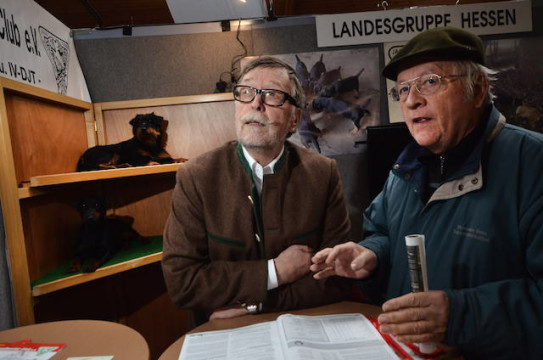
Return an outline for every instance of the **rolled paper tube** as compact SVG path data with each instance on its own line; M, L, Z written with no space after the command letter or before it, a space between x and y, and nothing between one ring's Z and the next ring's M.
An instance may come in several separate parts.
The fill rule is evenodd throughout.
M425 239L424 235L418 234L414 234L405 236L408 259L408 264L412 289L413 292L428 291L428 285L425 250ZM418 344L420 352L426 354L433 353L436 349L436 343L421 343Z

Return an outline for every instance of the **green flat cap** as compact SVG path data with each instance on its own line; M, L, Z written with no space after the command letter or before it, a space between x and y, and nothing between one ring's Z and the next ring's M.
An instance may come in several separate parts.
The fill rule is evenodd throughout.
M426 62L442 60L471 60L477 63L484 65L484 50L482 40L476 35L464 30L453 27L440 27L425 31L415 36L404 46L400 50L383 69L382 74L387 78L396 81L399 72L410 67Z

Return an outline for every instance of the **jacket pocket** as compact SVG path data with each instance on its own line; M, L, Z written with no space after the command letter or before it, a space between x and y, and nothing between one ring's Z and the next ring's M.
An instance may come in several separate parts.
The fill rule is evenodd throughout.
M315 250L319 249L321 241L322 235L322 226L317 226L317 227L308 231L294 235L291 239L291 244L306 245Z
M226 260L230 261L239 260L245 260L249 258L248 253L252 250L248 248L247 244L239 240L234 239L210 233L208 233L208 248L209 256L211 261L220 260Z
M208 233L208 238L212 241L217 243L234 247L242 248L246 246L246 244L238 240L231 239L217 235L210 233Z

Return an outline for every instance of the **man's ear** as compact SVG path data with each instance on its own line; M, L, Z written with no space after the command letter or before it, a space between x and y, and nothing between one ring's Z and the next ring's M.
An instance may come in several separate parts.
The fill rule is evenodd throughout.
M292 133L296 131L297 124L300 119L302 111L303 110L297 107L294 109L293 116L292 114L293 119L291 125L289 129L289 133Z
M482 107L488 94L490 83L489 85L489 81L487 77L481 74L477 80L474 87L474 92L473 97L474 95L474 105L478 108Z

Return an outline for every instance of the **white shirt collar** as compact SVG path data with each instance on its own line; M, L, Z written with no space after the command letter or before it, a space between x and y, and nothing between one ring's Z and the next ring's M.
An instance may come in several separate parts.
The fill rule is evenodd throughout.
M253 175L253 179L257 188L259 194L261 193L264 175L269 174L274 174L274 167L282 155L284 151L284 145L278 155L278 156L273 159L269 164L263 167L252 157L243 145L242 146L243 153L251 169Z

